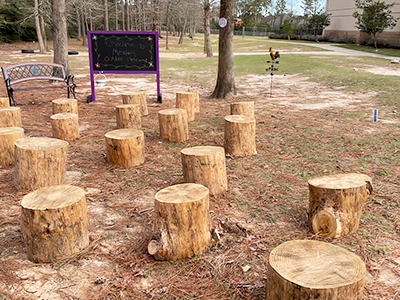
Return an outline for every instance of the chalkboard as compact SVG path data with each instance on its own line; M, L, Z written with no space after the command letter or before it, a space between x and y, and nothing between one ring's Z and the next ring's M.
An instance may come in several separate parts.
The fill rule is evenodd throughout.
M104 31L101 33L92 32L91 37L91 66L93 71L136 71L140 72L147 71L158 71L157 51L156 42L158 37L155 33L147 32L139 32L135 33L129 32L123 32L119 33L115 32L111 33L105 33Z

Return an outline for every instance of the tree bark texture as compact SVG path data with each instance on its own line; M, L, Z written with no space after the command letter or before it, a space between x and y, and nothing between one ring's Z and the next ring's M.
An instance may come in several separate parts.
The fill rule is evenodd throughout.
M176 108L178 108L186 110L187 114L188 122L194 121L195 119L195 96L193 92L185 92L181 91L183 92L177 92L176 95Z
M23 190L35 190L44 187L63 184L65 182L66 174L66 167L68 148L68 142L58 139L43 137L22 138L15 142L15 156L14 181L17 188Z
M121 166L128 169L141 164L144 163L144 134L142 131L131 129L118 129L109 132L105 134L105 138L107 151L108 163L116 165Z
M68 55L68 43L67 30L66 13L66 9L65 0L51 0L52 17L53 31L53 43L54 51L53 62L55 63L64 65L69 74Z
M230 115L225 117L225 131L224 146L226 154L227 155L235 157L248 156L256 155L257 153L256 149L255 134L256 124L255 119L240 115Z
M117 126L119 129L128 128L135 129L139 129L141 126L141 108L140 104L124 104L120 105L116 105L116 120Z
M269 264L267 276L266 295L266 300L306 300L310 299L327 300L335 299L338 300L362 300L366 270L364 262L358 256L347 250L338 246L323 242L310 240L294 240L284 243L272 250L269 256Z
M254 102L252 101L248 101L244 102L237 102L231 103L230 108L231 106L231 115L243 115L251 118L255 118L254 107Z
M4 166L8 166L14 164L15 144L14 146L15 141L19 139L24 138L24 129L17 127L6 127L4 128L0 128L0 165Z
M195 183L203 185L208 188L211 195L218 195L226 191L228 187L226 172L225 153L224 148L212 146L198 146L196 147L186 148L181 151L181 156L183 176L186 183Z
M168 187L158 192L155 196L154 217L155 215L154 230L154 236L148 247L149 252L156 260L165 260L174 261L201 254L207 250L210 244L210 235L209 226L210 222L209 211L209 192L207 188L201 185L192 183L186 183Z
M70 113L60 113L51 116L52 133L53 137L59 139L67 141L72 141L79 138L79 130L78 115Z
M104 0L104 30L107 31L109 30L108 13L108 0Z
M118 11L118 0L115 0L115 30L117 31L119 30L118 17L119 12Z
M125 92L122 94L122 98L123 104L140 104L140 107L141 115L148 115L148 111L145 92Z
M87 210L84 190L75 186L67 185L59 185L51 187L42 188L30 193L23 197L21 204L21 227L27 249L27 255L29 260L37 263L43 263L54 262L78 253L89 245Z
M38 40L40 53L45 53L45 47L43 42L41 26L40 25L39 11L39 7L38 0L34 0L34 7L35 25L36 31Z
M3 107L5 108L0 108L0 128L7 127L22 127L21 118L20 108L18 107Z
M178 109L169 109L158 111L159 121L160 137L165 140L175 142L181 142L186 141L189 137L187 114L186 110L176 108Z
M54 114L63 113L67 113L78 114L78 104L76 99L64 98L60 98L52 101L52 113Z
M9 98L0 98L0 108L7 107L11 106L9 104Z
M210 5L209 0L205 0L204 3L204 52L207 56L209 58L213 57L212 49L212 45L210 35Z
M196 90L197 91L192 91L194 95L194 112L196 113L200 112L199 94L200 93Z
M313 179L308 181L309 187L309 204L308 219L310 231L323 236L331 238L336 238L356 232L358 228L363 206L372 191L372 180L369 176L362 174L348 173L350 174L340 174L321 177Z

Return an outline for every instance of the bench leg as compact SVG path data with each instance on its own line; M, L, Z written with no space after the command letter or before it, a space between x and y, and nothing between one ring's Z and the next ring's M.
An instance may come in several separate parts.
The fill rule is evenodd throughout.
M16 106L16 102L13 95L13 89L11 88L6 91L8 91L9 103L10 107L12 106Z

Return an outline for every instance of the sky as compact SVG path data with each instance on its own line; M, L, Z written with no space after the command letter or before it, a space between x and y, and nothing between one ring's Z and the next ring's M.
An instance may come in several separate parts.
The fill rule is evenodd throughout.
M301 6L302 1L300 0L286 0L287 2L287 7L289 8L291 4L293 7L293 9L296 14L302 14L303 12ZM326 1L324 0L320 0L321 6L324 7L325 7L326 3Z

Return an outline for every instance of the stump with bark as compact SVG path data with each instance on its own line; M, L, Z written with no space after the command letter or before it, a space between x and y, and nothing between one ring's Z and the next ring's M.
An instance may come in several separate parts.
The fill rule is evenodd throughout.
M122 94L122 98L123 104L138 104L140 105L140 109L141 115L147 115L149 114L148 111L145 92L125 92Z
M11 106L9 104L9 98L0 98L0 107L7 107Z
M170 141L177 142L181 142L186 141L189 137L187 114L186 110L182 109L168 109L164 110L158 111L159 121L160 137L165 140Z
M20 108L18 107L2 107L4 108L0 108L0 128L7 127L22 127L21 119L21 115Z
M69 185L58 185L53 187L42 188L30 193L23 197L21 204L21 227L27 249L27 253L28 259L36 263L43 263L54 262L78 253L89 245L87 211L84 189Z
M121 166L127 169L144 163L144 134L141 130L127 129L118 129L109 132L105 134L105 139L107 151L108 163L116 165Z
M15 127L6 127L4 128L0 128L0 165L6 166L14 164L15 144L14 146L15 141L19 139L24 138L24 130L23 128Z
M178 108L186 110L188 122L195 120L195 96L193 92L185 92L181 91L183 92L177 92L176 95L176 108Z
M63 113L70 113L79 115L78 114L78 103L76 99L64 98L60 98L52 101L52 112L54 116L54 114Z
M239 157L244 156L251 156L257 154L256 150L255 133L256 123L254 118L247 117L242 115L230 115L225 117L225 131L224 146L226 155Z
M310 299L329 300L333 299L340 300L362 300L366 270L364 262L355 254L341 247L323 242L310 240L293 240L282 244L271 251L269 258L269 264L267 276L266 295L266 299L271 300L306 300Z
M18 189L31 190L35 190L44 187L63 184L66 177L66 167L68 148L68 142L58 139L43 137L22 138L15 142L15 163L14 178L15 184Z
M197 146L199 147L186 148L181 151L182 169L185 183L197 183L203 185L208 188L211 195L217 195L226 191L228 187L226 172L225 153L224 148L212 146Z
M59 113L49 117L51 118L52 132L54 138L61 139L67 141L72 141L79 138L79 130L78 115L71 113Z
M124 104L120 105L116 105L116 120L117 126L119 129L128 128L135 129L139 129L141 126L141 109L140 104Z
M154 230L154 234L153 238L148 245L148 252L158 260L177 260L201 254L207 250L210 244L210 235L209 226L210 222L209 211L209 192L207 188L201 185L192 183L186 183L168 187L158 192L155 196L154 217L155 215Z
M310 231L323 236L332 238L336 238L356 232L358 228L364 203L372 191L372 180L368 175L351 173L349 174L340 174L316 178L308 181L309 187L309 203L308 220Z
M230 104L231 111L231 115L243 115L251 118L255 118L254 107L254 101L248 101L244 102L235 102Z

